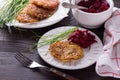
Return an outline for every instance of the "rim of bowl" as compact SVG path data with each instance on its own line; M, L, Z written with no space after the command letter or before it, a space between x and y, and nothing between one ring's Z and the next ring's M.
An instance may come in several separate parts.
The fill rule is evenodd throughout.
M98 15L102 13L105 13L114 7L114 3L113 0L105 0L109 3L110 7L106 10L98 13L91 13L83 11L79 9L75 9L78 11L85 14L92 15ZM111 2L111 6L110 4ZM75 1L74 0L74 2L75 2Z

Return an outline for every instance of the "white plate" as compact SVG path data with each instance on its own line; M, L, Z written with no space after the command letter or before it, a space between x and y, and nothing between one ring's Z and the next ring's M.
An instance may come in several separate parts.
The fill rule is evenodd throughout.
M60 2L60 4L56 12L50 17L44 20L38 22L32 23L28 23L24 24L26 23L21 23L15 20L12 21L12 22L5 24L8 26L13 26L23 28L29 28L27 29L31 28L29 29L36 28L40 28L49 26L54 24L60 21L64 18L68 16L69 9L68 8L64 8L62 5L63 2L67 2L70 3L69 0L59 0ZM1 1L0 5L4 2L4 1L5 0Z
M95 36L97 41L97 43L92 44L90 48L84 49L83 48L84 53L84 57L81 59L71 62L64 63L59 61L59 60L56 59L50 54L48 50L49 46L50 45L42 46L44 47L39 47L39 42L41 42L41 39L39 40L37 48L38 50L38 52L42 59L49 64L55 67L63 69L72 70L80 69L85 68L95 63L98 58L103 52L103 46L101 41L97 35L90 31L89 32ZM59 32L61 32L69 29L73 27L74 26L66 26L57 28L54 29L49 31L42 36L45 36L58 33ZM86 29L80 28L81 30L85 30Z

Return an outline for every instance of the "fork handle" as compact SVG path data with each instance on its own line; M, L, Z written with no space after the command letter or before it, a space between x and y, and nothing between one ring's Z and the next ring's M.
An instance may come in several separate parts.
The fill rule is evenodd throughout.
M60 71L53 68L49 68L49 72L50 71L64 78L68 80L81 80L70 75L64 73Z

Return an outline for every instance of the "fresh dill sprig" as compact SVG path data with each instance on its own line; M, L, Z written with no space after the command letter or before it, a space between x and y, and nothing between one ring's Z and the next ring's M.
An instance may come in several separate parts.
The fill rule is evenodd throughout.
M5 1L3 6L1 7L0 8L0 27L4 27L2 26L9 22L11 22L14 18L15 20L16 15L28 4L29 0L3 0Z
M74 28L69 29L63 32L57 33L59 34L54 34L41 37L40 40L42 40L38 43L39 45L39 47L41 47L45 45L48 45L55 42L66 39L72 32L78 29L78 27L74 27Z

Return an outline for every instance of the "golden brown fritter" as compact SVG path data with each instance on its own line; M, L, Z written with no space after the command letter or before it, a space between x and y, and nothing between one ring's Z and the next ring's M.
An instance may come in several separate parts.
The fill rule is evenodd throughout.
M41 20L50 16L51 14L52 16L53 11L49 11L42 8L40 8L33 4L29 4L19 13L24 13L30 15L32 17L34 17L40 20Z
M38 22L39 21L47 18L54 14L54 13L59 5L59 0L30 0L29 4L16 16L16 20L20 21L18 22L27 23ZM48 4L47 5L47 6L44 5Z
M49 10L53 10L57 8L60 2L58 1L60 0L30 0L30 3L34 4L40 7L42 7Z
M19 13L21 14L17 15L16 19L20 22L25 23L30 23L40 21L37 19L33 18L27 14L23 13Z
M50 44L49 50L51 54L52 55L56 58L60 60L61 61L65 62L66 61L70 61L79 59L83 57L83 52L82 48L78 45L74 43L67 41L60 41Z

